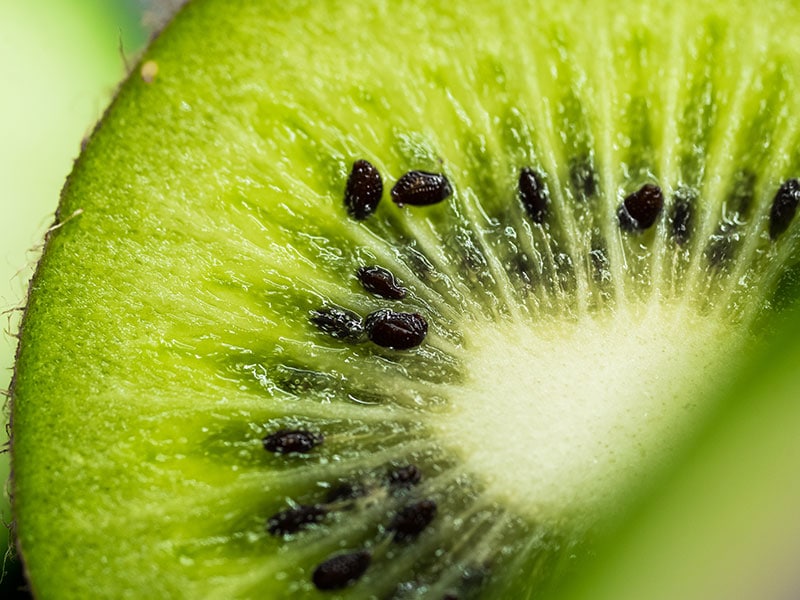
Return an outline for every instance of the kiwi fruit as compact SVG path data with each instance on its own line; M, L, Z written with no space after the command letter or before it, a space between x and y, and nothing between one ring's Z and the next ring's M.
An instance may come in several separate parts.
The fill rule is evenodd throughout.
M75 163L29 292L12 389L12 489L17 541L34 594L43 598L531 598L557 592L578 564L700 429L717 402L717 392L795 301L800 249L800 109L800 8L789 2L629 1L388 2L197 0L189 3L147 50Z

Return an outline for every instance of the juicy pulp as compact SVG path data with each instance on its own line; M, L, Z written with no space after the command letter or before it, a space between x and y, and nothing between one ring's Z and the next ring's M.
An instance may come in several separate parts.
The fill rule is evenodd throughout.
M442 500L438 518L417 545L404 546L345 593L383 593L412 576L431 579L424 594L445 593L471 563L501 562L491 585L526 593L551 575L529 565L536 552L570 554L586 530L619 508L704 416L703 397L738 363L769 311L772 289L797 255L798 224L773 241L767 232L771 201L782 182L800 174L800 52L794 4L777 2L771 12L755 2L729 10L712 2L478 3L291 2L278 4L197 0L157 40L142 60L159 68L130 77L71 175L32 290L23 326L13 396L13 488L17 534L34 590L43 597L140 596L219 597L316 593L309 580L314 566L344 545L366 543L381 552L381 511L363 510L285 541L268 536L264 522L289 502L317 496L339 479L368 478L392 462L417 461L425 468L424 491ZM389 268L410 292L391 308L424 314L430 326L423 345L404 353L335 340L314 328L309 315L330 304L365 316L388 305L361 288L355 272L367 263ZM349 169L360 158L375 164L387 185L378 211L362 223L349 218L342 199ZM411 169L445 173L454 195L436 206L397 208L387 198L391 184ZM668 202L656 225L639 234L620 230L617 212L621 200L646 183L658 183ZM315 426L327 434L319 453L278 459L265 453L260 439L278 427ZM530 223L516 199L519 170L527 166L543 172L551 201L543 224ZM676 243L669 212L682 192L693 196L693 219L686 243ZM439 544L447 558L419 566L415 558L436 555ZM530 375L531 361L545 369L543 378ZM520 439L516 426L537 435Z

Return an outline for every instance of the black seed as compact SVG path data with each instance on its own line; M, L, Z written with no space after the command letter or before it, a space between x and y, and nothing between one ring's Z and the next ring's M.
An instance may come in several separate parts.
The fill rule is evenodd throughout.
M685 245L688 241L692 231L694 194L686 190L680 190L676 193L671 216L671 227L672 237L679 246Z
M324 506L318 505L300 505L298 507L282 511L276 514L269 519L267 525L268 532L272 535L285 535L298 532L306 526L321 521L328 511Z
M317 310L311 312L311 322L315 324L322 332L326 333L335 338L350 341L359 341L363 335L364 329L361 317L357 314L351 311L337 307L330 307Z
M366 549L349 553L336 555L326 560L317 566L312 575L312 581L318 590L335 590L344 588L358 580L367 570L371 562L371 555Z
M371 314L367 317L365 325L369 339L377 345L388 348L401 350L413 348L421 344L427 334L428 324L424 317L416 313L395 312L388 309L382 309Z
M352 169L347 181L344 200L348 213L355 219L362 220L374 213L381 199L383 191L383 183L379 172L372 164L365 160L357 160L353 165Z
M595 171L592 158L590 155L579 157L574 157L570 162L570 180L574 191L579 200L584 200L597 195L598 189L598 180Z
M710 240L706 248L705 253L710 265L714 267L722 267L727 265L734 257L738 248L741 238L740 234L735 223L724 221L718 226L716 231L710 238Z
M326 496L326 503L332 503L347 500L351 500L362 496L365 494L365 490L360 486L348 482L344 482L331 488Z
M378 266L363 266L358 269L357 274L359 280L366 291L384 298L394 300L404 299L408 291L398 283L392 273L386 269Z
M421 481L422 475L421 471L414 465L408 465L406 466L391 470L388 474L389 485L393 487L411 487L417 484Z
M427 499L406 506L399 511L394 517L387 530L394 532L393 538L395 542L400 542L411 541L424 531L433 520L437 513L437 506L435 501Z
M749 213L755 197L755 188L757 179L754 173L745 169L737 171L734 175L731 188L726 199L726 204L729 214L736 212L739 217L744 217Z
M324 441L323 435L319 433L315 433L303 430L280 430L267 436L263 440L264 447L267 451L280 454L297 453L307 453Z
M449 182L443 174L420 171L410 171L401 176L391 190L392 200L399 206L407 205L420 206L436 204L444 200L452 194L452 189Z
M529 167L521 169L518 184L519 188L518 192L519 198L528 217L534 222L540 224L545 220L549 203L549 193L544 183L542 175L538 172Z
M657 185L647 183L635 192L627 196L618 210L618 216L621 228L627 231L642 231L651 227L656 221L663 208L664 200L663 193Z
M800 182L796 179L790 179L783 183L776 194L771 207L769 232L771 240L774 240L787 230L796 214L800 200Z

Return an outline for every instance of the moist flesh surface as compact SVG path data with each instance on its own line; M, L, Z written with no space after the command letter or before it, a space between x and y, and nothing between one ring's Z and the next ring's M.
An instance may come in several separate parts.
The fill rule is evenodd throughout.
M238 2L196 0L146 53L156 77L133 73L75 167L35 279L23 327L13 395L13 489L19 545L35 592L44 597L373 597L422 598L533 597L553 584L591 549L592 534L614 518L703 421L717 387L735 369L769 319L784 275L798 263L797 181L800 176L800 40L790 25L800 15L790 3L720 7L711 2L526 3Z

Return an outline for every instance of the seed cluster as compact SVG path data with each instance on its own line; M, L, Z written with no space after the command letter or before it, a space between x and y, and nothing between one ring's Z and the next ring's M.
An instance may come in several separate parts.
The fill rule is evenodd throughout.
M428 322L421 314L394 311L390 309L382 309L372 312L364 319L351 311L338 307L330 307L312 311L311 321L321 331L335 338L351 342L361 342L364 332L370 341L381 347L396 350L407 350L420 345L425 339L428 329Z
M274 514L267 520L266 529L271 536L284 537L299 534L312 525L324 526L327 517L333 513L348 514L376 503L392 505L406 497L422 480L422 472L416 465L408 464L388 468L383 476L375 478L359 478L333 486L323 501L295 504ZM334 554L318 564L312 575L312 582L320 590L333 590L347 587L362 577L375 557L375 553L365 548L353 551ZM437 502L432 497L406 502L394 512L387 524L379 530L386 543L403 544L412 542L424 532L436 518L438 510ZM285 438L287 431L281 430L266 437L264 441ZM308 431L294 430L293 434L306 438L314 436ZM321 434L317 439L322 440Z
M377 345L392 350L409 350L422 344L428 332L428 321L421 314L381 309L364 318L343 308L330 307L314 311L312 321L319 330L335 338L351 342L360 342L365 338ZM709 265L722 266L731 260L740 242L739 220L745 218L754 202L756 178L752 172L743 170L737 173L727 203L735 215L721 222L708 240L704 252ZM665 211L665 194L659 185L649 181L627 195L617 208L618 226L626 233L639 234L653 228ZM391 199L399 206L426 206L439 203L452 195L453 187L444 174L412 169L402 175L391 189ZM344 202L350 215L362 220L375 212L382 192L381 176L371 163L362 159L354 162L345 190ZM522 210L530 222L541 225L547 224L552 207L546 174L533 166L523 166L519 171L516 192ZM669 236L677 246L685 246L693 234L695 217L696 193L682 186L675 192L667 218ZM788 229L800 206L800 181L791 178L781 186L772 202L769 223L769 236L773 241ZM387 300L403 300L408 293L389 270L379 265L365 265L358 268L356 276L366 292ZM587 201L599 194L599 180L592 153L570 159L569 177L574 199ZM463 253L462 269L477 286L487 270L487 264L474 240L465 232L456 230L451 237ZM592 276L599 285L608 280L610 271L605 239L593 239L589 257L593 270ZM526 261L512 257L507 264L517 265L521 282L532 282ZM571 258L559 252L553 257L556 270L573 268L562 262ZM406 256L424 266L424 257L407 247ZM431 269L420 267L417 272L423 281Z
M376 211L383 194L383 181L377 168L365 159L358 159L352 166L345 188L344 203L350 216L358 220L364 220ZM424 206L440 203L452 195L452 187L444 174L417 170L413 170L404 174L397 180L390 193L392 200L398 205Z
M420 467L413 464L387 467L379 477L362 474L331 483L324 494L300 497L266 519L267 534L288 540L307 534L308 529L324 532L334 524L357 515L370 513L373 506L383 507L375 529L378 542L364 542L344 551L343 546L317 564L310 577L314 586L321 591L342 589L355 584L377 564L405 545L413 544L431 529L444 505L442 494L425 494ZM343 307L330 305L311 311L310 321L318 331L336 340L354 344L367 343L394 351L407 351L424 344L430 324L422 314L383 307L364 316ZM663 189L652 181L628 193L616 207L617 223L621 231L634 237L653 229L663 219L666 234L678 248L686 246L696 232L698 198L695 190L680 186L668 202ZM742 171L725 203L736 216L721 222L702 248L710 265L722 265L734 255L741 231L737 226L753 212L756 179ZM451 196L454 188L443 174L411 170L400 177L390 192L395 205L422 207L439 203ZM356 220L365 219L376 212L383 190L380 172L366 160L355 161L345 190L344 203L348 213ZM518 170L516 196L521 213L532 224L547 226L554 210L546 172L531 165ZM318 450L326 438L320 433L300 428L278 430L263 438L264 449L287 460L302 460ZM406 300L410 292L385 266L367 263L356 268L355 278L363 291L387 302ZM770 206L768 234L775 241L789 229L800 207L800 180L790 178L781 185ZM591 155L571 162L570 182L574 199L588 202L599 193L599 181ZM478 273L473 281L477 285L487 266L479 244L459 229L450 237L464 253L464 270ZM600 233L592 236L590 257L596 281L600 284L610 269L606 241ZM487 565L479 565L454 588L465 594L483 584L488 572ZM404 249L405 255L425 265L426 257L412 247ZM412 592L423 583L410 581L398 585ZM436 271L432 265L418 269L422 280L426 271ZM448 592L443 598L458 599L458 595ZM519 268L523 273L529 268L523 263Z
M344 202L349 214L360 221L375 213L383 191L382 179L376 168L366 160L361 159L354 162L345 190ZM401 176L391 190L392 200L398 205L425 206L439 203L451 196L454 190L444 174L413 170ZM663 190L655 183L648 183L626 196L616 212L621 230L632 233L645 231L653 226L664 209L665 201ZM534 223L543 224L548 217L550 198L544 173L530 166L524 166L519 172L517 193L525 214ZM783 183L772 202L769 223L769 237L775 241L789 227L800 205L800 180L790 179ZM676 193L671 212L670 221L672 237L678 245L685 245L691 233L694 209L693 193L681 187ZM591 155L571 159L569 172L572 189L578 199L585 200L598 195L599 183ZM359 268L358 276L367 291L388 299L402 299L407 291L395 282L390 272L378 266ZM753 200L756 178L751 172L740 172L732 192L731 202L739 215L746 214ZM718 262L719 251L713 249L708 253L710 262Z

